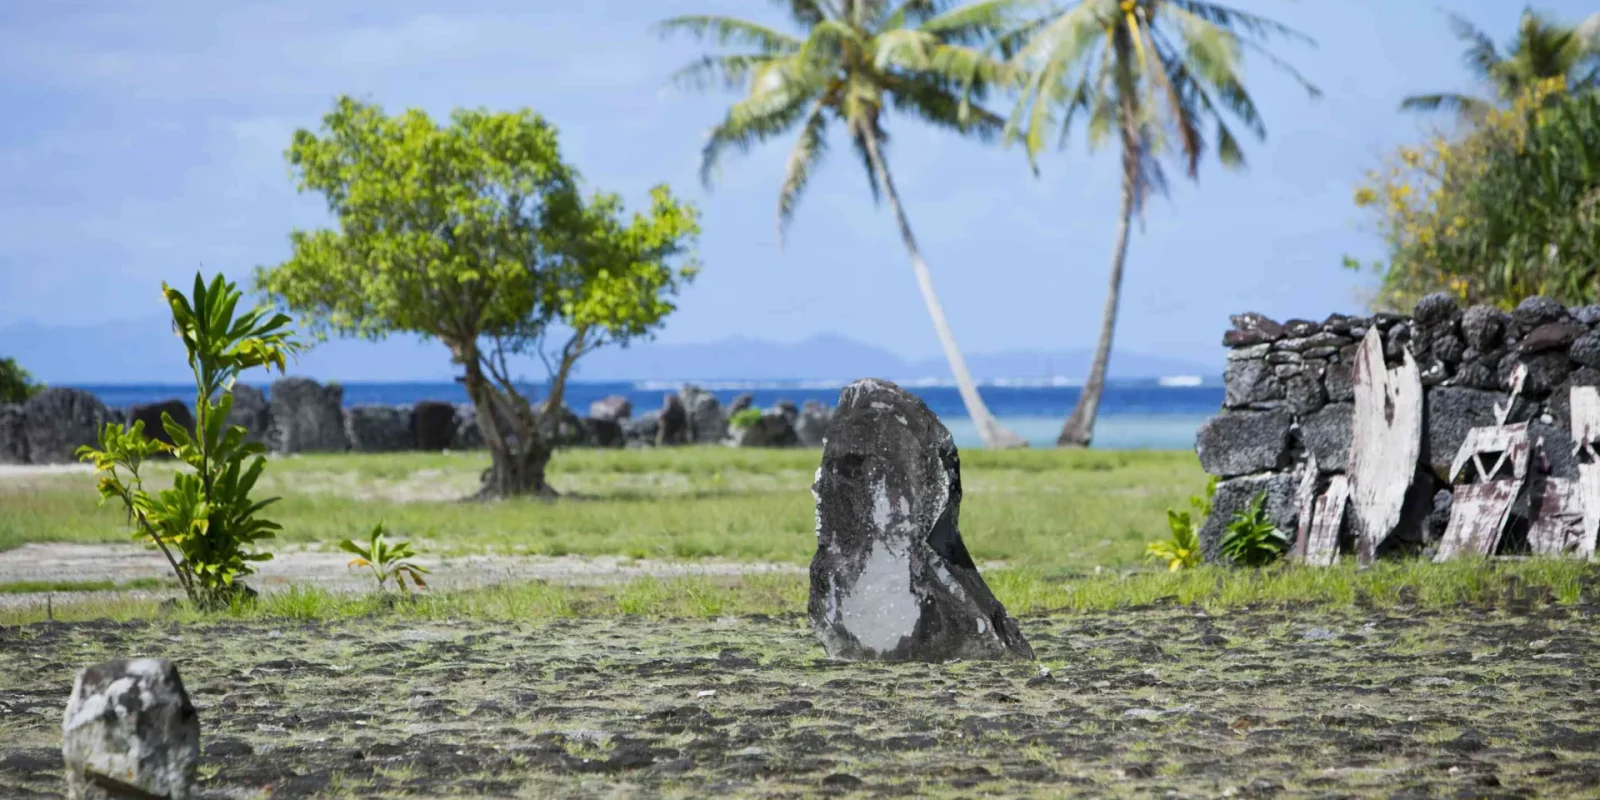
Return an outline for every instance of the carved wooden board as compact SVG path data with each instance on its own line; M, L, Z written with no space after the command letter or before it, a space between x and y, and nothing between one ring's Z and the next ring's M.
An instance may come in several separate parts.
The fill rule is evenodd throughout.
M1562 556L1575 551L1583 535L1584 513L1578 481L1550 477L1545 482L1542 495L1534 511L1529 533L1530 548L1533 555Z
M1527 423L1488 428L1475 428L1470 430L1452 466L1451 475L1454 493L1450 520L1434 560L1440 562L1464 554L1491 557L1497 548L1513 503L1524 483L1529 456Z
M1304 564L1314 566L1331 566L1337 559L1338 536L1344 516L1349 494L1349 483L1347 475L1334 475L1326 491L1315 501L1307 546L1303 555Z
M1298 513L1296 536L1291 556L1302 559L1305 554L1316 497L1316 485L1319 472L1318 465L1314 454L1308 453L1306 459L1300 466L1300 476L1296 496L1296 505Z
M1358 349L1353 364L1354 391L1353 432L1349 456L1350 508L1357 536L1357 553L1363 564L1370 562L1379 544L1392 533L1399 520L1404 500L1418 466L1422 425L1422 390L1418 369L1408 347L1404 349L1402 366L1390 370L1385 367L1382 338L1375 327L1369 329Z
M1600 460L1596 451L1596 440L1600 438L1600 391L1594 387L1576 386L1571 389L1571 428L1579 463L1578 494L1583 513L1582 527L1573 555L1580 558L1590 558L1595 554L1597 534L1600 530Z

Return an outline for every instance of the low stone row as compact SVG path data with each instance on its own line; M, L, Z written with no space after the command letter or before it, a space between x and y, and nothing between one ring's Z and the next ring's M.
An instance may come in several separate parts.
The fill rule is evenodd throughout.
M469 450L485 446L473 406L430 400L404 405L343 405L343 387L302 378L287 378L273 383L269 396L248 385L236 385L229 424L245 427L248 440L265 443L275 453ZM755 416L738 413L751 407L750 395L743 395L724 410L714 395L695 386L685 386L678 393L666 394L662 408L633 417L631 400L618 395L593 402L585 418L565 407L547 433L559 447L642 447L713 443L744 447L819 447L832 411L812 400L802 408L784 400ZM22 404L0 404L0 464L51 464L76 462L76 448L97 443L99 431L108 421L128 425L143 420L145 433L167 441L161 422L163 412L185 428L193 428L191 406L177 398L123 409L107 408L92 392L53 386Z

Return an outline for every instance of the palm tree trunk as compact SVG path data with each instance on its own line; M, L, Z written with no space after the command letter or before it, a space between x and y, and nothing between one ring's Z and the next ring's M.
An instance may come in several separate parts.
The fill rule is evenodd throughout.
M1135 188L1125 183L1122 201L1121 217L1098 341L1090 370L1075 408L1067 419L1057 440L1058 447L1086 447L1090 445L1101 399L1103 395L1112 346L1134 205Z
M966 409L984 446L991 449L1014 449L1028 446L1025 440L1001 426L984 404L951 331L934 288L929 270L922 257L875 137L868 135L863 137L876 176L893 209L903 242L909 253L920 290Z

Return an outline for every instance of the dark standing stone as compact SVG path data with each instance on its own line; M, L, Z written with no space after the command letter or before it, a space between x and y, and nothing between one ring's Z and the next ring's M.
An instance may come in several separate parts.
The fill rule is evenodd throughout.
M638 416L629 418L622 423L624 436L629 445L646 446L656 444L660 425L660 411L652 410Z
M1257 403L1279 400L1284 398L1284 388L1265 361L1256 359L1227 360L1224 372L1225 408L1241 408Z
M869 379L854 382L842 390L813 490L816 500L818 548L810 568L809 620L831 658L944 662L951 659L1034 658L1030 645L980 576L958 530L961 490L959 456L948 431L919 398L888 382Z
M1467 346L1480 352L1488 352L1501 344L1509 318L1504 312L1494 307L1483 305L1474 305L1465 311L1460 325L1463 337Z
M740 428L734 428L731 433L731 441L735 447L791 447L801 444L794 425L789 416L776 408L769 408L761 412L760 418L750 425Z
M779 399L773 407L790 421L791 425L798 419L799 413L799 409L793 401Z
M656 437L656 446L672 446L685 444L689 441L688 416L680 397L675 394L669 394L664 397L663 406L659 413L659 421Z
M424 400L413 405L411 416L411 434L414 445L417 449L425 451L440 451L453 448L466 449L456 444L457 412L453 405L444 401Z
M1496 371L1492 370L1478 362L1474 361L1461 364L1457 371L1453 382L1458 386L1479 389L1492 390L1496 385Z
M685 385L680 389L679 397L683 404L688 422L688 431L689 441L697 443L719 443L726 439L728 434L726 420L719 402L713 394L693 385Z
M23 407L21 404L0 404L0 464L29 464Z
M1316 412L1299 419L1299 435L1304 448L1315 456L1319 469L1324 472L1344 472L1347 467L1349 450L1353 433L1353 403L1338 403L1328 405Z
M1437 292L1425 296L1418 300L1414 308L1413 317L1416 321L1425 325L1432 325L1444 322L1458 313L1459 308L1454 297L1447 293Z
M804 404L793 426L797 445L804 447L818 447L823 445L827 426L831 420L832 412L818 401L809 399Z
M1424 393L1424 433L1420 450L1420 460L1442 481L1448 482L1450 467L1470 428L1493 426L1495 422L1494 403L1506 401L1508 395L1504 393L1459 387L1438 387ZM1511 423L1528 421L1537 407L1520 396L1507 421Z
M619 421L590 417L584 419L583 423L588 432L588 439L595 446L605 448L623 447L627 441Z
M136 421L143 422L143 434L152 439L171 445L176 443L163 427L162 413L170 416L174 422L192 436L194 431L194 418L188 407L179 399L169 399L164 401L135 405L129 408L125 425L130 430Z
M345 409L345 430L352 452L393 452L411 449L413 443L409 418L401 409L386 405L361 405Z
M33 396L23 405L24 425L29 461L34 464L57 464L78 462L75 450L84 445L98 446L99 433L109 418L108 410L98 398L84 390L52 386Z
M1282 531L1293 539L1298 517L1295 501L1296 479L1289 471L1261 475L1251 475L1218 482L1212 512L1207 518L1198 533L1205 561L1213 563L1222 562L1221 547L1224 534L1235 513L1247 510L1257 494L1265 492L1267 497L1265 507L1267 517Z
M348 449L342 405L343 388L337 384L322 385L311 379L292 377L278 380L272 385L269 395L272 424L271 449L284 453L315 452L343 452Z
M738 395L733 399L727 408L726 413L729 418L736 414L753 406L753 394L746 392Z
M547 441L557 447L566 448L587 446L590 442L589 430L575 412L563 404L556 411L553 417L545 417L550 400L546 399L532 405L532 410L535 416L540 422L540 431Z
M610 395L592 402L589 408L589 415L590 419L618 422L630 418L632 414L632 403L627 397L620 395Z
M1541 325L1531 331L1519 342L1518 349L1523 353L1541 353L1552 350L1565 349L1587 331L1583 327L1571 322L1553 322Z
M259 388L244 384L235 383L232 389L233 401L227 420L227 425L244 427L246 431L244 441L255 443L266 443L270 428L270 414L269 405L264 394Z
M451 448L459 450L471 450L485 447L485 442L475 406L469 403L456 406L455 423L455 428Z
M69 796L89 800L116 798L185 798L194 796L199 763L200 720L174 665L170 661L149 658L106 662L79 671L64 714L62 755L66 767Z
M1196 449L1202 468L1213 476L1228 477L1282 468L1288 464L1289 433L1294 420L1287 411L1228 411L1210 418L1200 426L1196 436Z

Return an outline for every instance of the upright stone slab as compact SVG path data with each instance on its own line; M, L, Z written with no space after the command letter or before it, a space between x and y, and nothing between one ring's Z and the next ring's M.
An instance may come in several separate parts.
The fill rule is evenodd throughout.
M269 406L263 392L254 386L237 383L233 386L233 402L227 421L227 425L237 425L246 428L245 442L266 442L270 427L270 415Z
M171 417L173 422L192 435L194 430L194 419L189 407L181 400L174 398L159 402L135 405L128 409L126 423L129 428L136 422L143 422L143 432L145 436L171 445L174 441L165 430L162 420L163 412Z
M589 417L593 419L614 422L619 424L632 416L632 403L627 397L620 395L609 395L598 400L592 401L589 407Z
M75 452L79 446L98 444L100 430L109 419L109 412L98 398L84 390L52 386L33 396L23 406L25 439L30 462L36 464L76 463Z
M291 377L276 381L269 392L271 420L273 428L272 449L284 453L313 452L344 452L348 447L342 404L343 394L341 385L333 384L325 386L307 378Z
M801 447L821 447L824 441L827 426L831 418L832 412L817 400L806 401L793 425L797 442Z
M457 424L455 407L448 402L432 400L423 400L414 405L411 417L411 434L414 445L417 449L427 451L439 451L458 446L455 442L455 432Z
M66 767L69 797L76 800L145 799L184 800L198 795L195 788L199 758L200 726L198 716L173 663L159 659L114 660L86 668L78 673L63 719L63 756Z
M355 406L344 410L345 435L353 452L392 452L410 450L413 444L410 415L406 409L390 405L371 404Z
M818 548L810 568L809 618L830 657L847 659L944 661L951 659L1033 658L1031 647L980 576L962 540L958 525L961 494L959 455L948 431L919 398L888 382L864 378L845 387L829 427L821 465L812 490L816 499Z
M24 464L29 463L23 407L21 404L0 404L0 464Z
M689 441L697 443L719 443L728 437L728 427L720 403L712 393L693 385L685 385L680 389L679 396L686 412Z
M663 406L658 415L655 442L658 446L673 446L689 443L689 421L685 407L679 395L675 394L664 395Z

